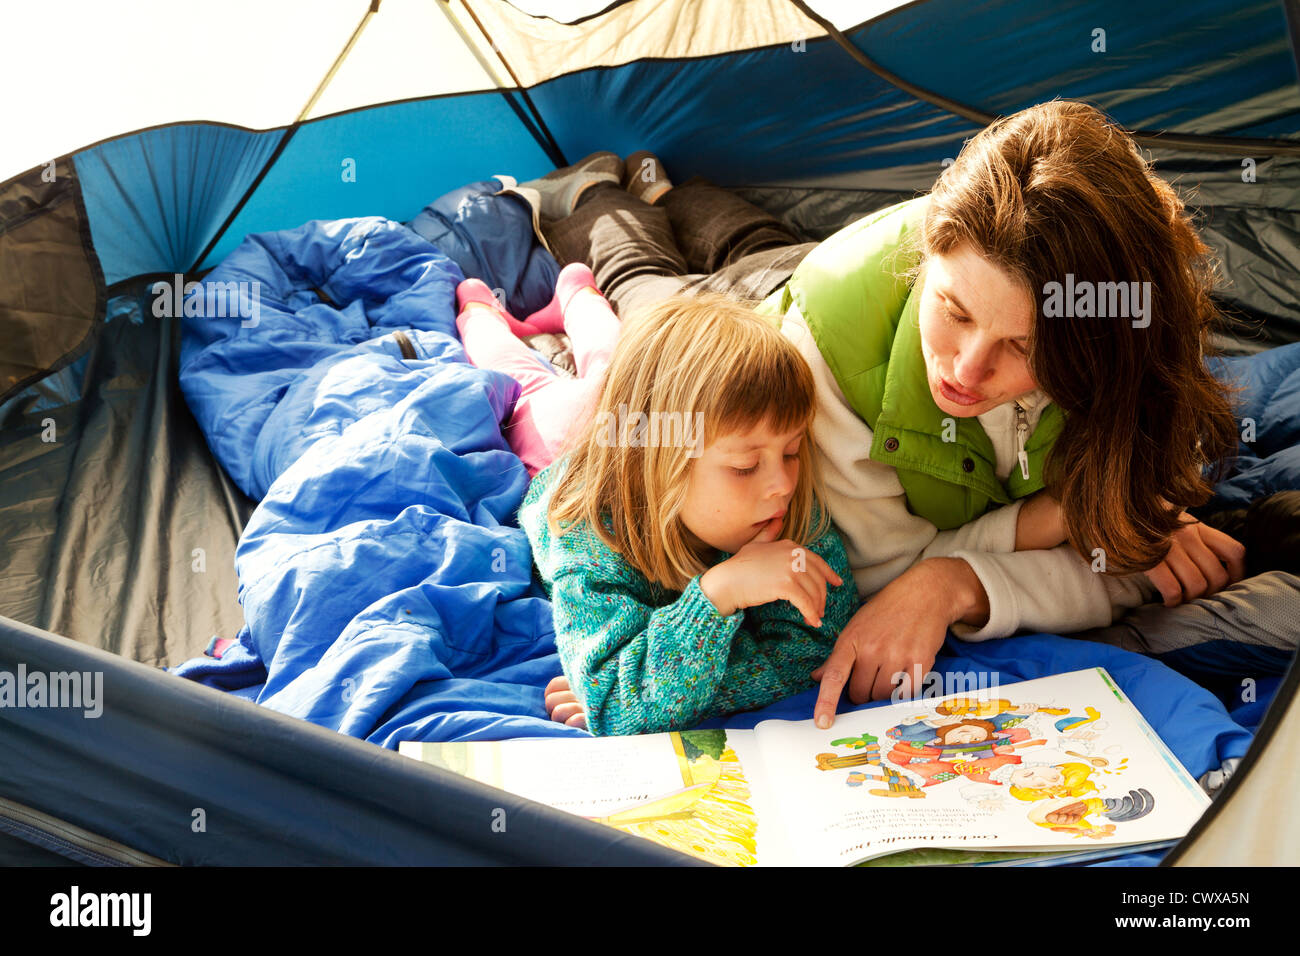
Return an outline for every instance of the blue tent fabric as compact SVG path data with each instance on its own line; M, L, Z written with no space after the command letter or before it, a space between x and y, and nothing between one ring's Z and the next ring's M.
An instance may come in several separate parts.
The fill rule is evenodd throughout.
M532 209L518 197L500 193L503 183L495 178L471 183L445 194L423 209L408 226L457 263L466 277L479 278L498 293L506 309L520 319L546 306L552 299L560 268L553 256L537 241L532 225Z
M242 536L235 556L247 626L221 659L198 658L175 672L303 719L392 748L402 739L465 740L583 733L547 720L541 688L559 672L549 604L533 574L527 539L514 522L528 475L501 437L500 425L517 398L518 386L505 376L468 365L450 318L457 267L415 233L382 219L307 224L293 231L249 237L207 281L261 281L265 290L261 321L249 328L238 318L186 317L181 377L183 389L218 458L260 502ZM972 645L950 639L936 669L996 671L1000 684L1099 665L1107 668L1191 772L1198 776L1245 752L1251 734L1233 722L1213 694L1154 660L1104 645L1039 634ZM713 725L747 727L766 717L808 718L817 692L813 690ZM405 359L393 331L403 327L417 357Z

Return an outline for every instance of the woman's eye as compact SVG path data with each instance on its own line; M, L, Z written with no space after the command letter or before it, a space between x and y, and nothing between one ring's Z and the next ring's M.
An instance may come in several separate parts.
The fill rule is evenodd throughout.
M966 316L957 314L950 310L946 310L946 313L950 321L959 324L963 324L969 321L969 320Z
M784 456L788 460L796 460L799 458L799 454L797 453L789 453Z

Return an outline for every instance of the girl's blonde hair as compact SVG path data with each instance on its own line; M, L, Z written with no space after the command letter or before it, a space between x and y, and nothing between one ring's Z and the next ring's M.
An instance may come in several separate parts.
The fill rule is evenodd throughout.
M765 423L778 433L811 426L816 408L815 384L806 360L770 320L723 294L702 293L672 297L626 319L595 403L574 430L563 452L569 458L553 489L547 515L551 534L564 534L581 521L650 581L677 592L709 567L691 547L680 514L691 473L691 460L718 438ZM825 533L830 524L824 508L820 508L814 528L813 501L821 492L814 468L810 434L804 436L799 449L799 475L780 536L807 545ZM661 428L659 438L693 434L693 441L648 439L636 445L627 440L637 412L680 427ZM611 420L618 428L617 441L609 441Z

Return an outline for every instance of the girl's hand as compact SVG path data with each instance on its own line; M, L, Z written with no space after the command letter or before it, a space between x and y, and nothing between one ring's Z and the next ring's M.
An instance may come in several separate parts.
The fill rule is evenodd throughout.
M968 563L960 559L941 558L922 561L891 582L860 608L843 631L825 663L811 673L812 678L822 684L814 712L815 724L824 730L832 725L840 695L847 682L852 703L890 697L895 687L895 675L906 674L913 694L918 690L946 636L949 625L962 619L974 625L987 622L988 596Z
M579 729L587 730L585 710L572 691L569 682L563 674L549 681L545 691L545 706L551 719Z
M1185 524L1172 536L1170 550L1164 560L1144 573L1161 594L1165 606L1170 607L1215 592L1244 577L1245 547L1229 535L1201 523L1184 511L1179 517Z
M844 582L818 554L788 539L776 540L782 524L782 518L773 518L733 556L710 569L700 577L700 589L722 616L728 616L738 609L766 604L781 599L788 601L800 611L809 626L820 628L825 611L827 582L839 587Z

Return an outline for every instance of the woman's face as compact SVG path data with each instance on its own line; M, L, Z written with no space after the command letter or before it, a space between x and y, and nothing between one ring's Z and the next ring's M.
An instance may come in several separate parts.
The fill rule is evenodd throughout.
M955 417L974 417L1037 388L1027 363L1027 342L1035 309L1027 291L1004 271L988 262L968 245L961 245L945 255L929 256L925 268L919 314L919 326L930 391L937 406L946 414Z
M705 448L693 463L680 516L688 531L703 544L732 555L756 536L769 519L786 513L797 484L800 469L799 450L806 433L805 425L784 434L775 433L764 423L747 431L721 436Z

